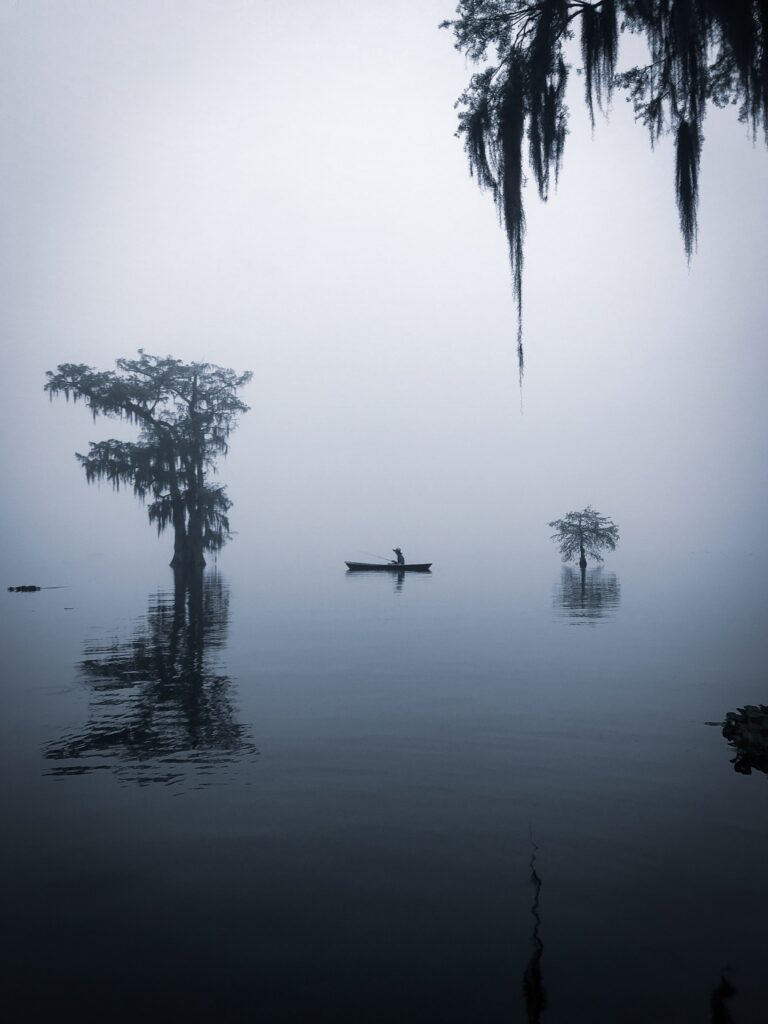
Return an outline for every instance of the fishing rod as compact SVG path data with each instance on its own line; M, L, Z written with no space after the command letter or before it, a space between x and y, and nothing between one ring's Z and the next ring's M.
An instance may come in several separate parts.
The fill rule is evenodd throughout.
M361 549L357 549L361 552L359 553L365 554L371 557L375 557L387 562L394 562L394 559L374 553L369 552Z

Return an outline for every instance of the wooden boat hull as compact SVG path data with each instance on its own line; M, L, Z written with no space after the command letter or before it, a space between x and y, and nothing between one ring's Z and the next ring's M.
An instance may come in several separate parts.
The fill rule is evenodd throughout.
M429 572L431 568L431 563L407 563L403 564L389 563L378 564L346 561L345 563L349 571L356 572L379 571L400 573L408 571L413 572Z

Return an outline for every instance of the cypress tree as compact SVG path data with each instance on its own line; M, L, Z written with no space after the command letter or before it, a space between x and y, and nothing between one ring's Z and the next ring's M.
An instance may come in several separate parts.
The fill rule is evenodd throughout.
M185 363L172 357L151 356L140 349L137 359L117 359L117 371L99 371L82 364L62 364L47 373L45 388L50 397L63 394L67 400L83 401L93 414L126 420L139 426L139 437L133 443L112 439L90 443L88 454L75 454L85 471L88 483L107 479L116 490L126 484L146 504L149 518L160 533L172 526L174 533L174 552L171 565L177 568L199 568L205 564L204 551L218 551L230 536L228 513L231 504L224 487L210 482L218 458L227 453L230 434L247 407L236 394L251 378L252 373L240 373L208 363Z

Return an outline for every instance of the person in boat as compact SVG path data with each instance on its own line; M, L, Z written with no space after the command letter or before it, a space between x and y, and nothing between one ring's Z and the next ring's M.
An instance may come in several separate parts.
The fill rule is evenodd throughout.
M399 565L405 565L405 560L403 554L400 548L396 547L397 548L392 549L396 555L396 559L392 561Z

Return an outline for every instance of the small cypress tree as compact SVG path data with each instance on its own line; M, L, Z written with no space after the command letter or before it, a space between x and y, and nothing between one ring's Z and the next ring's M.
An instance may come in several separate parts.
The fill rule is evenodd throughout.
M580 567L585 570L587 563L587 555L596 561L603 562L602 550L615 550L619 537L619 529L610 519L597 513L590 505L583 510L569 512L561 519L552 521L547 525L555 531L551 539L558 543L563 562L574 560L578 553Z

